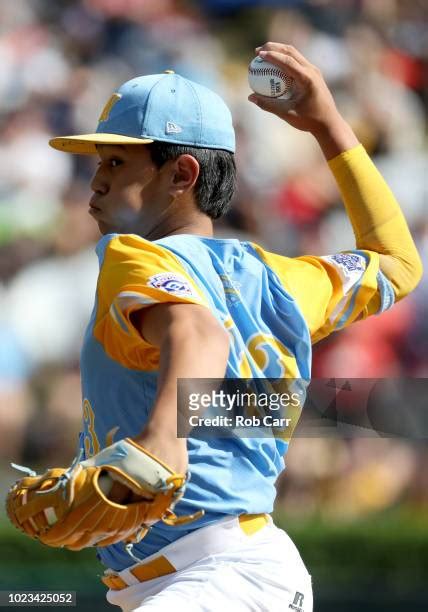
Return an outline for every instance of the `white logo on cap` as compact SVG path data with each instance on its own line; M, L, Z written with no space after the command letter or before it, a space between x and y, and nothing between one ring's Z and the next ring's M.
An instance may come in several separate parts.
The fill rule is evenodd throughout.
M166 124L166 133L178 133L182 132L182 128L174 123L170 121L169 120Z

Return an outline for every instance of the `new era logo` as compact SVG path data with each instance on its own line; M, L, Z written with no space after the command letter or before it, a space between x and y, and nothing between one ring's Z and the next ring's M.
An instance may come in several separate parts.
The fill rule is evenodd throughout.
M176 124L170 121L169 120L166 124L166 133L169 134L174 133L178 133L182 132L182 128Z
M296 591L293 602L289 604L289 608L290 608L296 612L304 612L303 608L303 604L304 596L302 593Z

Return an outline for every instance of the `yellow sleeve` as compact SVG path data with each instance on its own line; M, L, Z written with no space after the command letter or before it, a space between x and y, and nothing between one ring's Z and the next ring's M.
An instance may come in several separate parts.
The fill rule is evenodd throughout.
M328 162L339 189L356 238L357 248L376 252L382 256L380 265L382 270L392 284L396 300L401 299L412 291L418 283L422 275L422 263L400 207L389 187L361 144L360 145L339 155Z
M175 255L167 249L133 234L114 235L106 246L97 285L97 309L93 335L100 341L108 355L123 366L133 369L152 370L157 369L159 360L159 350L146 342L132 324L130 315L139 309L161 303L187 303L208 306L205 297Z
M253 244L264 262L275 273L284 289L294 298L308 326L314 344L334 331L342 329L357 320L364 319L369 315L381 312L392 306L394 302L392 286L379 269L379 257L377 253L359 250L339 253L322 257L310 256L290 258L267 252Z

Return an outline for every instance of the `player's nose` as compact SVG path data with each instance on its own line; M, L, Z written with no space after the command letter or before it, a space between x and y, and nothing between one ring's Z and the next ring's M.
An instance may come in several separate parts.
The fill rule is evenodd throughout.
M104 195L108 192L109 188L108 183L100 168L95 172L95 173L92 179L90 187L91 187L92 191L100 195Z

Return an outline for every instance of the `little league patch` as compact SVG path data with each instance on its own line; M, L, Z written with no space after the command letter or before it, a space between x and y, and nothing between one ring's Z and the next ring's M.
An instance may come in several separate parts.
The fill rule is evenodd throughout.
M194 296L195 293L190 284L183 276L175 273L160 273L150 277L148 281L148 285L155 288L160 289L172 294L179 296Z

